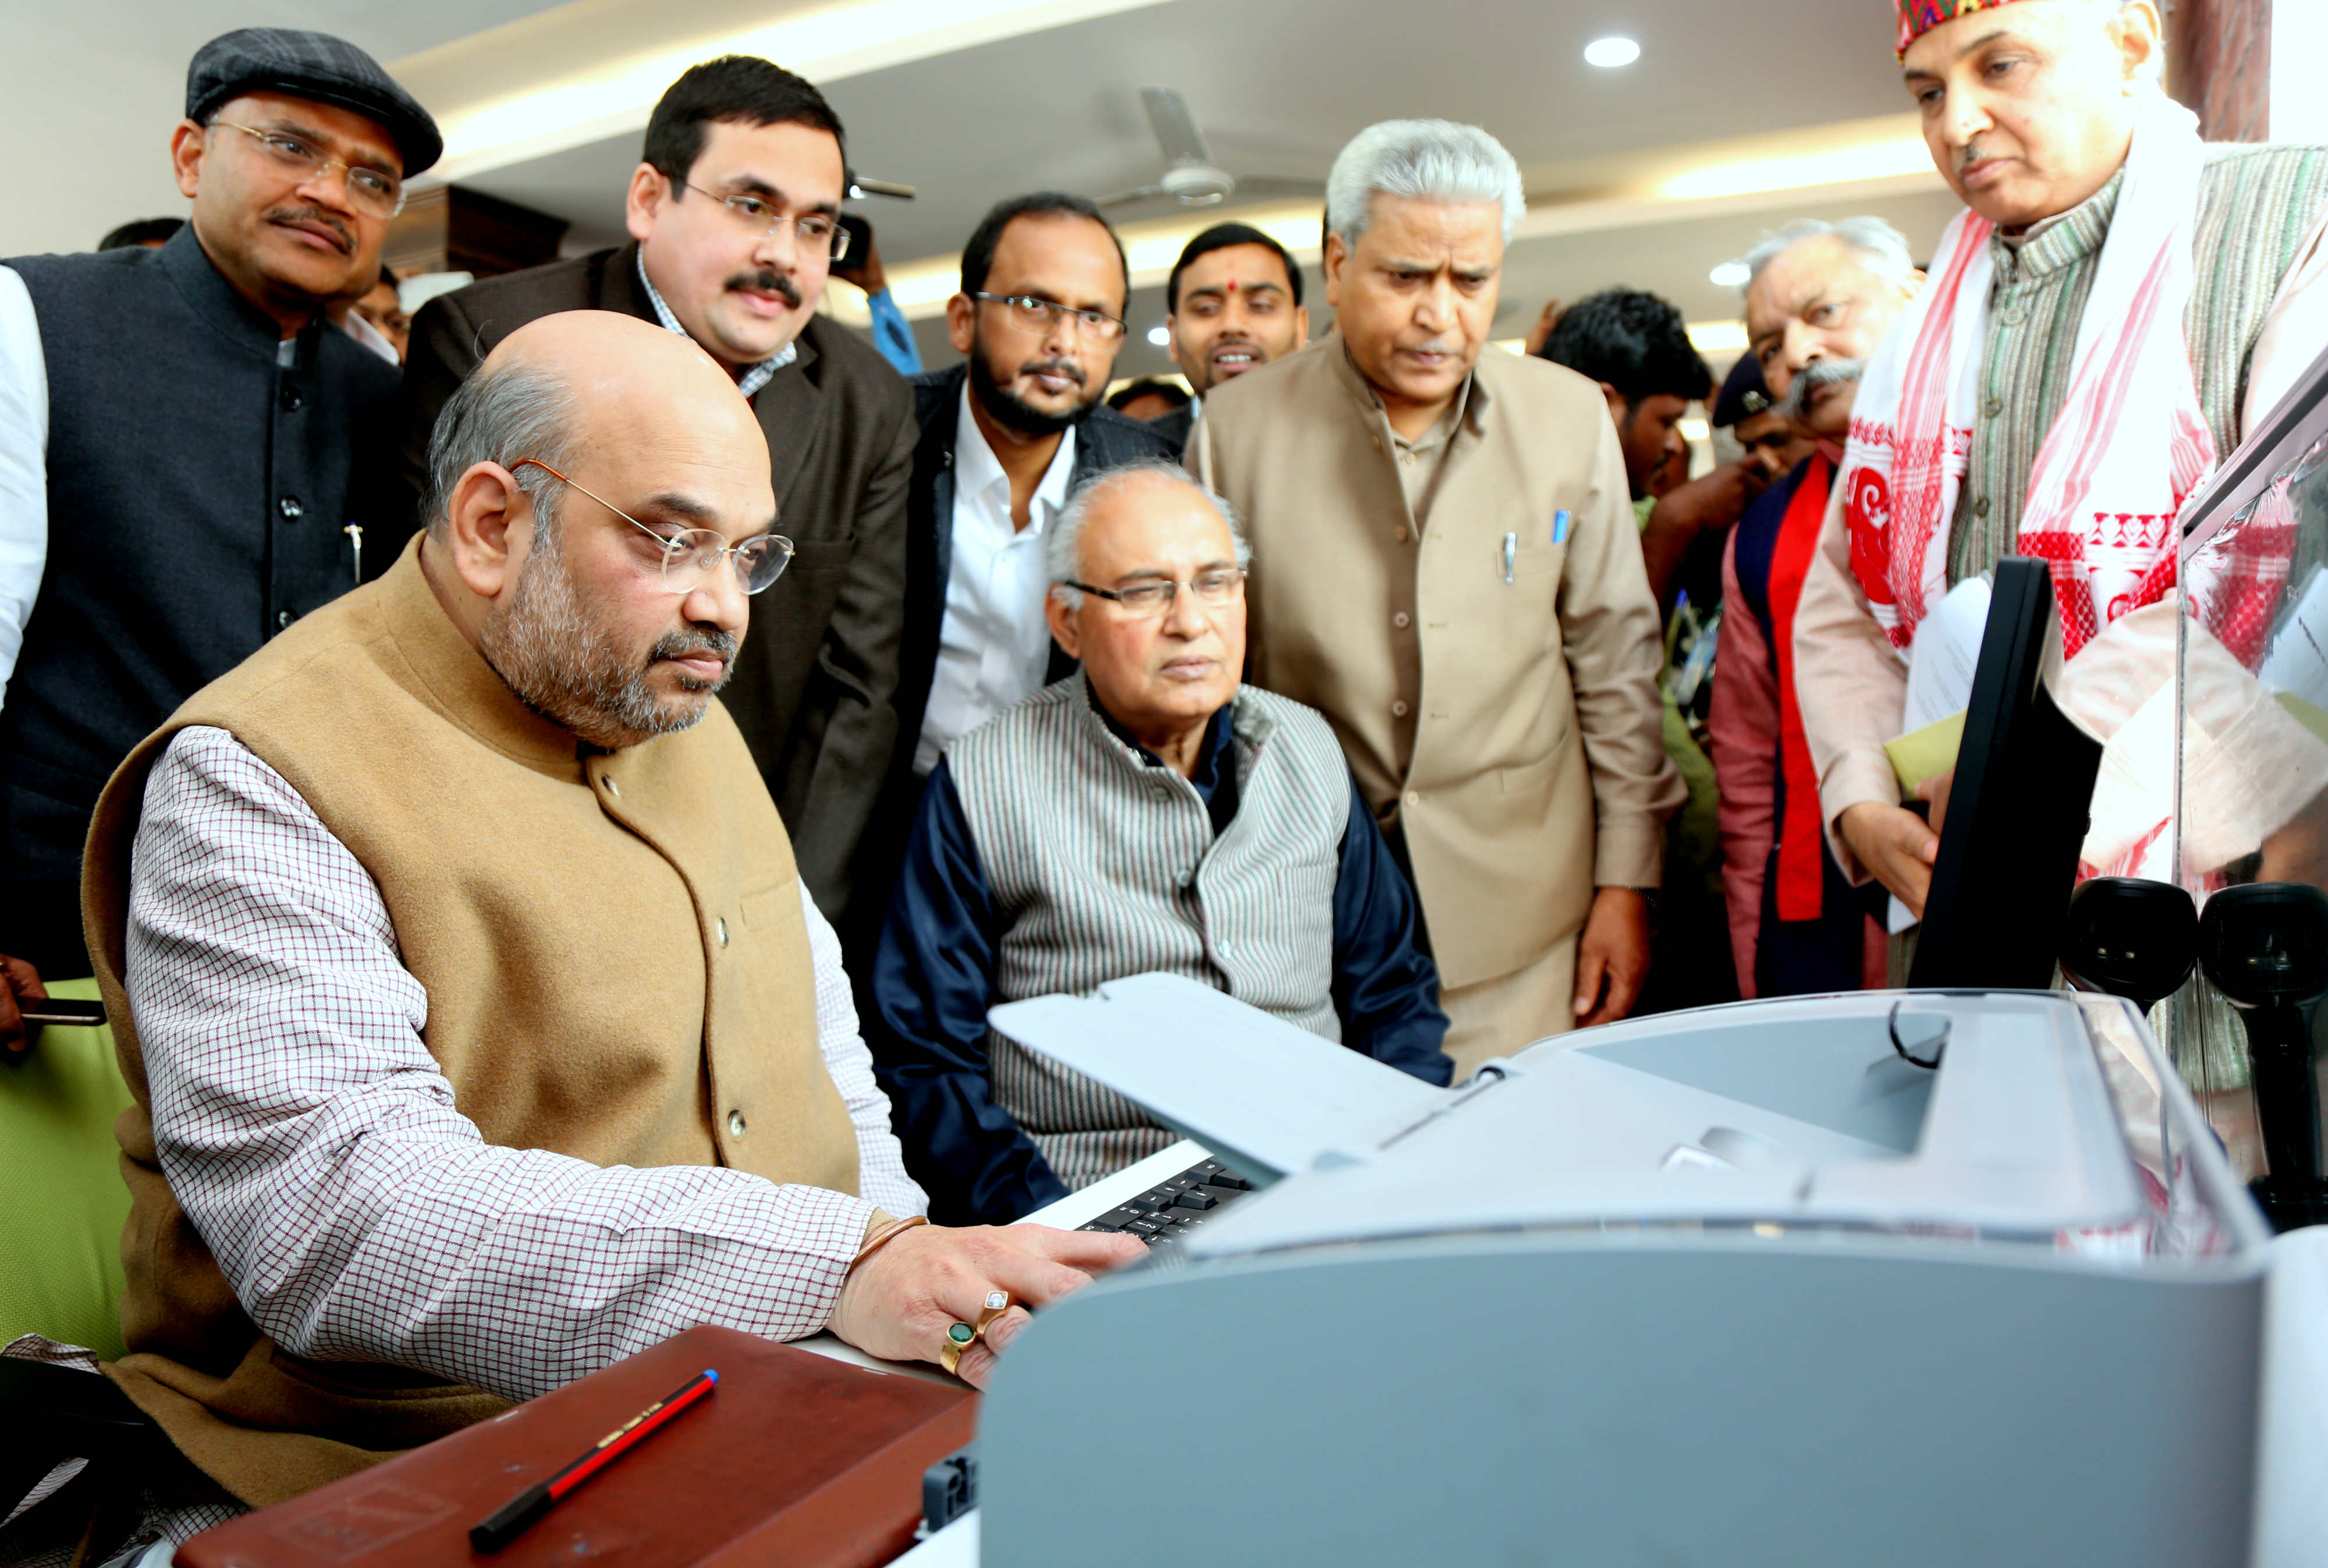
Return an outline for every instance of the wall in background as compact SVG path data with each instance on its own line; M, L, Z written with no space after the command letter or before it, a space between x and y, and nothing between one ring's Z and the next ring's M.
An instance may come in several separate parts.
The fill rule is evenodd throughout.
M2271 61L2270 82L2275 101L2272 128L2277 140L2328 144L2328 94L2320 90L2323 62L2328 62L2328 6L2318 0L2290 0L2274 20L2270 39Z
M2164 8L2168 48L2168 87L2174 96L2199 114L2203 136L2209 141L2258 142L2269 139L2276 129L2279 140L2290 139L2286 130L2272 124L2272 88L2275 77L2273 0L2171 0ZM2291 10L2323 10L2322 0L2296 0Z

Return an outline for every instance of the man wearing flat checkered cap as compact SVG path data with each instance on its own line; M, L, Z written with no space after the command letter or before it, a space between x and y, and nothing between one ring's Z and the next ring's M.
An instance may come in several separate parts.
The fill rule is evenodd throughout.
M1938 843L1934 827L1905 808L1882 743L1901 731L1907 674L1919 629L1949 591L2013 553L2050 561L2068 667L2063 700L2105 737L2173 673L2178 513L2203 480L2262 421L2328 340L2328 147L2203 143L2193 116L2163 92L2160 8L2151 0L1895 0L1896 50L1935 164L1967 205L1940 237L1925 286L1866 363L1822 538L1800 596L1794 635L1798 687L1825 821L1839 862L1857 883L1873 877L1920 915ZM2171 836L2123 823L2087 845L2122 874L2161 876ZM2296 772L2314 766L2292 733L2283 759ZM1945 808L1945 780L1922 786Z
M0 952L10 955L0 995L0 1051L16 1033L14 993L39 994L41 980L89 974L79 916L81 850L99 790L131 747L197 690L393 559L404 539L349 529L362 449L398 389L397 369L330 322L326 308L363 293L380 277L380 250L408 179L436 162L443 143L427 111L361 49L324 33L260 27L222 34L195 53L168 154L191 220L162 248L18 258L0 266Z

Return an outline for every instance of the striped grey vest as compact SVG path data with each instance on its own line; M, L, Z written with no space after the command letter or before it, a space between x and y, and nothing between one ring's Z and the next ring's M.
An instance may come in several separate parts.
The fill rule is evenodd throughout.
M1172 768L1150 765L1106 728L1079 671L962 737L946 758L992 895L1000 930L994 985L998 1003L1058 992L1087 996L1105 981L1158 970L1199 981L1333 1041L1341 1038L1334 1000L1334 897L1352 794L1347 763L1323 717L1295 701L1244 686L1230 708L1231 756L1238 771L1238 806L1226 831L1216 839L1206 807L1191 783ZM995 1099L1035 1141L1055 1173L1074 1189L1169 1145L1174 1138L1122 1096L989 1030L988 1047Z

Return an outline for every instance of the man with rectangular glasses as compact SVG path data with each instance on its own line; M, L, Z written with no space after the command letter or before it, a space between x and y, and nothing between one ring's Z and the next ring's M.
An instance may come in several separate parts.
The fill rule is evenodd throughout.
M1167 437L1103 405L1124 333L1129 271L1120 242L1096 207L1082 196L1040 192L1003 201L986 213L962 250L960 291L946 305L949 338L968 362L913 378L918 432L909 502L909 572L899 688L897 749L855 880L866 890L847 933L853 972L862 978L923 783L952 740L1072 671L1074 661L1055 647L1045 617L1044 540L1075 486L1118 464L1178 454Z
M752 626L725 697L791 834L808 885L828 916L843 921L850 895L850 865L891 761L906 562L905 506L915 429L907 385L860 335L816 313L833 265L849 254L840 208L848 186L844 127L815 86L763 59L729 55L690 67L668 89L652 114L625 205L630 244L485 280L430 303L415 320L408 355L402 502L420 490L430 429L453 391L498 343L524 324L557 312L602 308L658 324L695 343L728 372L751 403L767 441L783 532L793 547L783 583L752 601Z
M1244 684L1246 547L1225 503L1167 459L1119 467L1078 489L1044 540L1047 627L1082 670L957 739L931 773L873 971L868 1037L913 1173L939 1223L1005 1223L1162 1149L1175 1137L1120 1095L1012 1042L986 1025L990 1006L1056 991L1087 995L1107 981L1159 970L1201 981L1300 1027L1443 1086L1450 1077L1435 967L1415 944L1414 901L1321 714Z
M442 144L428 114L361 50L323 33L250 28L213 39L190 62L184 117L172 132L171 158L192 219L160 248L15 258L0 268L0 950L15 959L0 991L0 1051L18 1036L13 992L37 993L34 966L52 979L89 974L78 895L83 843L98 793L128 750L198 689L385 564L411 528L371 540L347 524L369 433L386 425L398 372L332 324L326 311L380 276L381 248L408 178L435 163Z

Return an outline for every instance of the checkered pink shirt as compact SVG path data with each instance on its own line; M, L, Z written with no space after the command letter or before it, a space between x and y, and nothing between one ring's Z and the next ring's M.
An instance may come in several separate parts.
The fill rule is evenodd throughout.
M428 998L400 963L395 932L377 885L286 781L222 729L183 729L151 775L133 862L127 979L149 1083L161 1168L245 1309L265 1333L300 1356L393 1363L521 1400L537 1395L695 1325L714 1323L786 1339L823 1329L874 1206L897 1216L924 1213L926 1199L906 1174L858 1024L835 934L803 891L823 1057L858 1131L862 1198L714 1167L602 1168L556 1153L487 1144L421 1040Z

